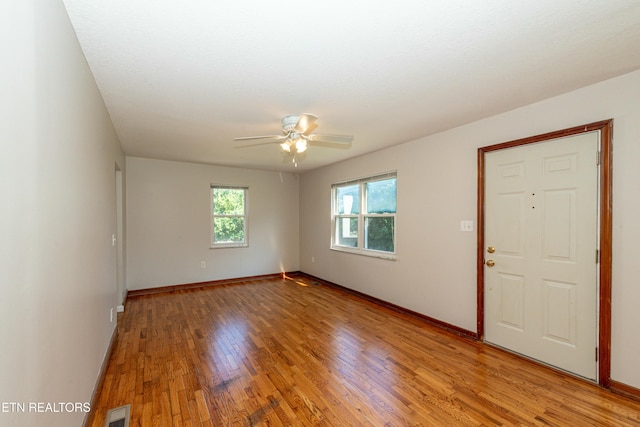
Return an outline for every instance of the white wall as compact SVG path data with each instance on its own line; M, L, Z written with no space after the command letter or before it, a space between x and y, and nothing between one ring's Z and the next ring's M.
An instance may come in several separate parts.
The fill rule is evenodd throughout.
M276 273L299 270L298 176L292 174L166 161L127 157L127 277L129 290ZM211 183L249 187L248 247L210 249L210 187ZM206 261L206 269L199 267L202 261Z
M3 199L0 214L0 281L0 402L86 402L90 400L115 326L110 320L110 309L116 306L116 253L111 243L111 234L115 232L115 162L124 168L124 156L103 103L76 39L61 1L41 0L11 0L0 3L0 38L2 57L0 72L0 193ZM30 413L0 413L0 426L60 426L81 425L84 413Z
M304 174L300 181L301 270L308 273L393 303L471 331L476 331L476 233L460 232L460 220L476 219L477 181L476 148L611 118L614 119L613 230L612 379L640 388L640 370L636 367L640 357L640 342L637 338L640 321L640 289L638 282L640 271L638 241L640 237L640 176L637 171L640 160L640 70L626 75L500 115ZM389 261L330 251L330 187L333 182L369 175L390 170L398 170L397 261Z

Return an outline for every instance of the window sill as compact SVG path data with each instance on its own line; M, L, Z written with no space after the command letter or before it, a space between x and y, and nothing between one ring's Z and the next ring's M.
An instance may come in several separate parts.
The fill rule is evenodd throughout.
M397 261L397 254L393 253L370 250L357 249L353 248L338 246L331 246L330 249L334 251L348 253L382 259L393 261Z
M217 244L210 246L210 249L214 249L233 248L240 248L249 247L248 243L226 243L224 244Z

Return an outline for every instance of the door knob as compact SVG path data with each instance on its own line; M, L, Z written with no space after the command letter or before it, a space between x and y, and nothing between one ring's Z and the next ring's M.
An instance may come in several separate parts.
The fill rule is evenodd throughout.
M489 253L493 253L495 252L495 248L492 246L488 246L487 248L487 252Z
M485 264L489 267L493 267L495 265L495 261L493 260L487 260Z

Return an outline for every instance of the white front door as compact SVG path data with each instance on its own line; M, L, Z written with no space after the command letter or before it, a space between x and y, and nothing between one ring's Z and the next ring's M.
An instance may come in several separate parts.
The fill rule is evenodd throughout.
M601 132L596 131L489 152L485 156L485 241L484 255L485 341L595 381L597 373L596 351L597 341L598 266L597 262L598 236L598 169L597 154Z

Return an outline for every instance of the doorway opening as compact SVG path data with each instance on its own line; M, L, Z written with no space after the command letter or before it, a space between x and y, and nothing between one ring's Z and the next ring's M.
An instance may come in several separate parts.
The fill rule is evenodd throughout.
M115 168L115 184L116 206L116 229L114 239L114 245L116 248L116 307L118 313L124 311L124 303L126 296L124 272L124 211L124 200L123 177L123 173L120 167L116 163Z

